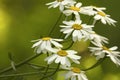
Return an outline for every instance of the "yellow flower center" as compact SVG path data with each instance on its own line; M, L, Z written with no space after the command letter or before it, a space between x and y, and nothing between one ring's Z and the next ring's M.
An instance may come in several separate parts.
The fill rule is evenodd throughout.
M42 38L42 40L46 41L52 39L49 37L46 37Z
M105 17L107 15L103 12L99 11L97 13L102 16Z
M73 67L72 70L74 73L80 73L81 71L79 68Z
M66 52L67 51L61 50L57 52L58 55L63 56L67 56L69 54Z
M61 2L65 0L57 0L57 2Z
M73 6L71 6L70 9L76 11L80 11L80 8Z
M79 30L82 29L82 26L78 24L75 24L71 27L74 28L75 30Z
M101 47L105 50L106 50L110 52L112 50L108 50L110 49L105 46Z

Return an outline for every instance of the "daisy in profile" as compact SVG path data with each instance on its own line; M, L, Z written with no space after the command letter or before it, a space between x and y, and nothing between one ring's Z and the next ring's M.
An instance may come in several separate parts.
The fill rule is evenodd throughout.
M57 50L51 51L55 53L52 55L46 58L45 61L47 61L48 64L51 64L52 62L55 62L55 63L60 63L61 65L71 66L70 60L76 63L79 64L80 62L78 61L81 57L77 55L76 55L77 53L76 51L73 50L60 50L60 49L56 49ZM69 60L69 59L71 59Z
M53 7L54 8L59 7L60 11L63 11L65 6L77 3L73 0L55 0L55 1L45 4L47 5L51 5L47 8L52 8Z
M111 25L115 26L115 23L118 21L116 21L111 18L110 19L110 15L106 14L103 10L107 9L103 7L101 8L99 8L94 6L93 8L96 12L95 16L94 17L95 20L93 24L94 25L97 20L100 20L103 24L107 24L107 22L110 26Z
M59 43L57 43L63 41L63 39L56 39L48 37L43 37L42 39L34 40L31 42L35 42L37 43L33 44L32 48L36 47L35 48L36 53L41 53L41 52L46 53L49 52L47 53L51 52L47 49L52 49L52 46L58 48L62 48L63 46Z
M93 32L91 34L90 32L89 40L94 44L101 44L108 43L108 38L102 36L97 34L98 33Z
M65 80L88 80L86 74L85 76L85 72L80 70L80 68L76 67L61 67L64 69L68 70L68 72L65 77Z
M65 38L66 38L72 34L72 38L74 42L77 41L79 41L84 38L90 35L88 34L92 32L93 32L92 29L93 26L91 25L82 24L82 21L81 20L78 20L74 21L64 21L62 22L66 25L63 25L59 26L63 28L60 30L60 31L64 33L65 34L66 34Z
M76 18L77 19L81 18L80 17L79 13L91 16L92 15L94 15L94 12L92 8L87 6L88 7L82 7L82 3L75 3L77 4L66 7L69 9L63 11L63 12L66 16L70 16L72 13L75 14Z
M118 51L116 51L118 47L116 46L109 48L107 48L107 47L100 44L98 45L99 44L95 45L98 47L89 47L90 51L96 56L96 59L99 59L105 57L106 54L107 57L111 57L110 58L116 65L120 65L120 58L119 60L120 56L120 52Z

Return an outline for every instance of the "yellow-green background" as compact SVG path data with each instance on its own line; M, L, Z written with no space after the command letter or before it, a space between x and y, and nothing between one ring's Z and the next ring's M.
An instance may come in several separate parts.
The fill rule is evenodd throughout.
M0 70L9 66L10 66L10 61L8 57L8 52L10 52L13 54L15 62L17 63L21 61L34 54L33 50L31 47L33 43L29 42L32 40L40 38L40 36L44 36L48 34L51 28L54 24L60 13L58 9L48 9L45 3L53 1L51 0L0 0ZM120 13L119 9L120 5L120 1L118 0L79 0L84 3L82 4L85 5L89 5L102 6L107 8L106 12L111 15L112 18L118 21L116 25L118 26L116 27L111 26L107 25L104 25L98 22L95 28L96 32L109 38L110 39L109 43L110 41L109 47L111 46L118 45L116 46L120 47ZM95 69L91 70L87 72L87 77L88 75L89 80L120 80L120 68L118 67L114 64L108 59L106 59L101 66L100 66ZM88 67L91 65L95 62L95 59L90 57L88 57L81 63ZM39 76L41 75L33 75L29 76L25 76L23 80L39 80ZM17 72L29 72L33 70L31 69L29 69L28 66L24 66ZM41 57L38 58L32 61L33 62L40 65L44 63L45 62L41 62ZM19 80L18 78L12 77L10 78L0 78L0 80ZM58 37L57 35L59 30L55 30L53 35L54 37ZM88 20L88 18L86 16L84 19ZM63 80L60 78L58 78L58 80Z

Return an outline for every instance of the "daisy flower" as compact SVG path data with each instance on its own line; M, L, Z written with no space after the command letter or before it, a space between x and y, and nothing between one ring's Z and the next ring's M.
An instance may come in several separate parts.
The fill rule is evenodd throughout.
M46 58L45 61L47 61L48 64L51 64L52 62L59 63L62 65L71 66L71 64L69 60L69 59L78 64L80 64L80 62L78 61L81 57L77 55L76 56L77 52L73 50L60 50L56 49L55 51L54 49L54 54Z
M48 37L43 37L42 39L34 40L31 42L35 42L37 43L33 44L32 48L36 47L35 48L35 51L38 53L44 52L43 53L51 52L47 49L52 49L52 46L58 48L62 48L63 46L59 43L58 42L64 41L61 39L56 39Z
M101 44L108 43L108 38L102 36L97 34L98 33L93 32L91 34L90 32L90 37L89 38L93 44Z
M116 65L120 65L120 58L119 60L120 56L120 52L115 50L119 47L115 46L110 48L107 48L107 47L100 44L98 45L99 44L95 45L98 47L89 47L91 52L93 52L94 55L98 57L95 58L98 59L105 57L106 54L107 57L111 57L110 58Z
M91 16L92 15L94 15L94 12L92 8L87 6L88 7L82 7L82 3L77 3L77 4L66 7L69 9L63 11L63 12L66 16L70 16L72 13L75 14L76 18L77 19L81 18L80 17L79 13Z
M78 67L68 67L66 68L64 67L62 68L68 70L68 72L65 77L65 80L88 80L86 74L85 76L85 72L80 70Z
M47 8L52 8L53 7L54 8L59 7L60 11L63 11L65 6L68 5L70 5L76 3L74 0L55 0L55 1L45 4L47 5L51 5Z
M72 34L72 38L74 42L76 41L80 41L81 39L87 37L85 36L89 36L89 33L92 32L92 28L93 26L92 25L80 24L83 22L80 20L78 20L74 21L64 21L62 22L66 25L61 25L60 27L64 28L60 30L62 32L67 35L64 37L66 38L70 35Z
M107 24L107 22L110 26L111 25L115 26L115 23L118 22L114 20L109 17L111 16L102 11L103 10L107 9L105 8L101 8L93 7L93 8L96 12L95 16L94 17L95 21L94 21L95 23L98 19L99 20L104 24Z

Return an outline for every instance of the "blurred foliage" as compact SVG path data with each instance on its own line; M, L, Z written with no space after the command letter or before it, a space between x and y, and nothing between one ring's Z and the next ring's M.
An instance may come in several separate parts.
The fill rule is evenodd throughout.
M15 63L17 63L21 61L34 54L35 54L31 48L31 47L33 43L29 42L32 40L40 38L41 36L45 36L48 34L52 27L55 23L60 14L59 10L57 9L47 9L49 8L45 5L47 2L51 2L53 0L0 0L0 47L0 70L9 66L10 66L10 61L8 57L8 52L11 52L14 58ZM110 44L107 46L111 46L115 45L119 46L119 51L120 49L120 26L119 28L120 22L120 13L119 9L120 5L119 6L120 1L118 0L78 0L84 3L82 4L85 5L89 5L102 6L107 8L107 10L106 12L111 15L112 18L118 21L117 26L117 27L110 26L101 24L102 23L97 23L96 28L95 26L95 31L102 35L108 37L110 40ZM114 64L108 59L104 61L103 64L89 71L87 71L87 75L89 79L90 80L120 80L120 68L118 67ZM2 78L0 78L0 80L39 80L40 74L36 75L32 75L28 76L21 77L23 76L16 77ZM82 54L87 56L82 59L81 66L86 68L92 65L96 62L95 58L90 56L89 53L87 54ZM25 72L36 71L26 65L25 65L23 66L17 70L18 73ZM40 65L45 65L45 64L42 58L45 58L43 57L39 57L34 60L31 62ZM59 27L56 27L52 36L55 37L59 38L58 37L57 35L60 34L59 31ZM84 17L83 16L84 21L88 21L88 18ZM83 44L86 45L84 42L81 46L81 48L79 47L80 49L83 48ZM60 77L65 73L63 72L62 71L62 75L59 73ZM56 78L59 80L61 80L61 77ZM63 19L62 18L58 25L59 25ZM12 73L14 73L14 71L9 72Z

